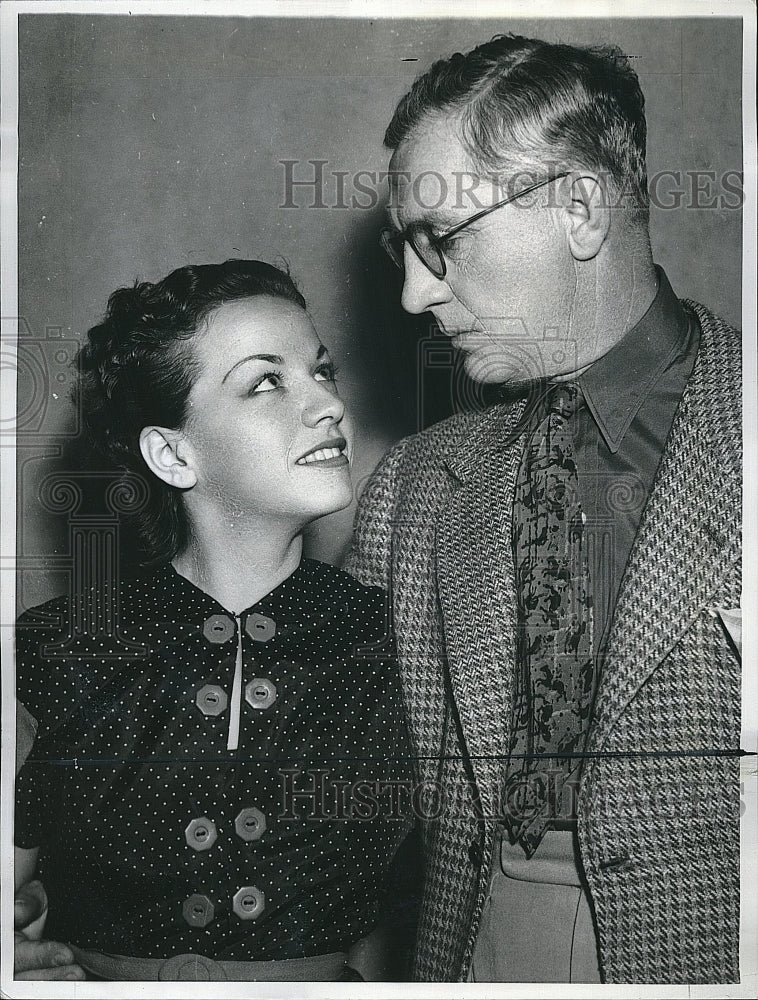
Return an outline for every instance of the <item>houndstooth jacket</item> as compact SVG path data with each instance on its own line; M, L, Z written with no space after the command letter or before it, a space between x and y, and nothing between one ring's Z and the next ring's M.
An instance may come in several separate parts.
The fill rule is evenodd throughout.
M683 302L700 320L702 335L695 366L679 406L623 578L596 699L579 796L578 829L581 858L596 915L602 976L605 982L731 982L738 981L740 664L717 609L735 609L740 601L741 439L740 335L699 304ZM516 604L511 544L511 504L523 440L506 443L522 407L498 405L484 411L457 415L396 445L379 465L360 503L353 546L346 568L365 583L390 589L411 739L418 758L417 779L435 799L422 824L426 868L413 977L424 982L466 980L488 885L508 743L515 660Z

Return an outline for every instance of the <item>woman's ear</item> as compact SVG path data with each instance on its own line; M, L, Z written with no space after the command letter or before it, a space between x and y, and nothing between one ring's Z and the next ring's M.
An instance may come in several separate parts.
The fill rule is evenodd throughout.
M169 485L181 489L188 489L194 486L197 481L197 476L184 453L182 432L171 429L153 426L147 426L140 433L140 449L146 464L157 477Z
M569 224L568 241L571 252L576 260L586 261L595 258L609 234L611 219L610 212L609 191L601 175L588 173L570 174L566 182L570 187L568 203L565 207Z

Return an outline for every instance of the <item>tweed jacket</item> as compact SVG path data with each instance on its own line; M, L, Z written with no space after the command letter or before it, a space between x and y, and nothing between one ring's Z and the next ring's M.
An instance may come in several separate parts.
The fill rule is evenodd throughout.
M602 978L606 982L733 982L738 980L740 663L716 608L737 608L740 602L741 440L740 335L702 306L684 300L683 306L697 315L702 331L697 359L676 414L623 577L598 688L579 793L578 832L581 858L596 917ZM523 439L508 440L523 405L503 405L458 415L398 443L383 459L361 499L347 569L365 583L390 588L406 706L419 780L431 804L421 809L426 868L413 976L420 981L466 980L489 881L509 736L511 700L515 681L516 598L511 543L511 507Z

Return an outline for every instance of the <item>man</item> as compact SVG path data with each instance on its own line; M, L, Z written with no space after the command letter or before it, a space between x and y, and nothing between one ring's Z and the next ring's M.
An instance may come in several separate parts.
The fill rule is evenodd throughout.
M392 151L392 231L382 235L386 250L404 268L403 305L411 314L427 311L460 351L472 379L504 386L503 401L482 412L460 414L400 443L384 458L362 498L348 568L364 582L390 588L412 738L418 763L426 862L415 968L420 980L666 982L738 980L740 655L729 627L740 599L740 338L701 304L678 300L652 256L648 228L644 101L636 76L620 52L555 45L511 35L433 65L400 103L384 137Z

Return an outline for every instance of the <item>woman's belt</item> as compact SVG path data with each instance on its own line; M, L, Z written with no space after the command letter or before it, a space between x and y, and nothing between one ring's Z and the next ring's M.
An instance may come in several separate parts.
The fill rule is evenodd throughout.
M154 959L115 955L69 946L75 957L75 961L86 970L103 979L113 981L283 981L318 982L339 980L347 970L352 971L346 965L347 956L345 952L277 961L237 961L217 960L194 954L185 954L165 959Z

